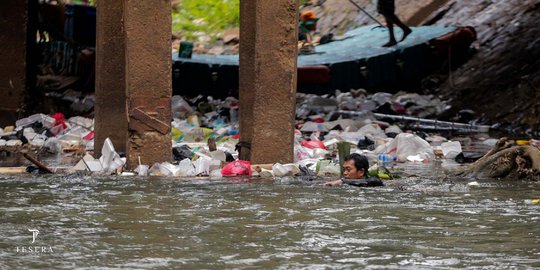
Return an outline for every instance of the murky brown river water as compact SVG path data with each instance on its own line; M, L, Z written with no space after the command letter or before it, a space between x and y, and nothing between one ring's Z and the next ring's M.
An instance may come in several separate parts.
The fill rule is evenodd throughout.
M309 182L291 178L259 180L226 179L217 181L156 178L68 176L0 176L0 269L264 269L445 269L454 268L519 269L540 268L540 205L531 201L540 197L540 183L498 182L494 180L479 180L479 186L468 186L466 180L444 178L444 173L430 165L421 165L419 176L398 180L404 188L386 187L382 188L328 187L317 186L320 181ZM31 230L40 230L34 241Z

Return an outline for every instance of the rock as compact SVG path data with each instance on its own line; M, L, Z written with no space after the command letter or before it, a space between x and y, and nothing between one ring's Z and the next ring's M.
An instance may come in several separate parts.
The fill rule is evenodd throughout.
M239 36L240 36L239 28L234 28L232 29L226 30L223 34L223 40L224 44L231 45L238 44L240 40Z

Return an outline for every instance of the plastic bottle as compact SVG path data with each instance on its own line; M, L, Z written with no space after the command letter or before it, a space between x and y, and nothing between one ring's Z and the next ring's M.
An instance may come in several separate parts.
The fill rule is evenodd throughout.
M378 157L378 165L383 167L387 167L390 163L390 157L389 159L388 155L384 154L380 154Z

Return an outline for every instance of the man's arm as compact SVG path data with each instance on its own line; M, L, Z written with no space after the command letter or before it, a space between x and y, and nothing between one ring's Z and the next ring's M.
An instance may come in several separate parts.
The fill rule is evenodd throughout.
M337 180L326 182L320 185L325 186L337 186L343 184L343 180L339 179Z
M375 178L367 178L369 179L361 180L340 180L345 184L361 187L369 187L384 186L384 184L381 179Z

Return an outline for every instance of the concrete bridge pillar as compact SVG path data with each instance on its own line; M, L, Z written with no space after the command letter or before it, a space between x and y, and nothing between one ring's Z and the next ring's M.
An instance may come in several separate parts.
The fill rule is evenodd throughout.
M255 163L273 163L277 162L286 163L293 161L293 147L296 98L297 62L297 0L252 0L248 1L240 1L240 35L241 39L240 48L240 140L246 147L242 147L240 158Z
M0 91L2 98L0 98L0 127L14 124L18 117L18 110L24 105L24 96L27 90L27 59L29 56L27 52L27 47L31 37L28 34L30 0L2 0L0 3L0 45Z
M96 96L95 111L95 145L94 150L96 158L100 156L104 140L108 137L112 141L116 151L125 153L127 148L128 132L128 119L126 103L125 58L124 8L124 1L105 0L100 2L97 6L96 65L95 92Z
M171 128L170 123L171 118L170 101L172 89L171 28L171 1L105 0L98 3L98 14L103 11L103 15L98 15L98 33L103 33L98 39L98 44L96 72L99 79L97 92L100 113L96 115L96 137L104 138L118 133L118 139L121 147L121 138L127 134L125 147L128 160L128 168L133 169L138 163L139 157L143 164L151 165L156 162L170 161L172 157L170 133ZM107 86L107 82L114 82L114 88ZM110 89L115 92L109 95L106 89ZM108 7L114 10L104 10ZM102 69L103 65L109 69ZM108 44L110 40L114 45ZM110 108L116 106L120 108Z

